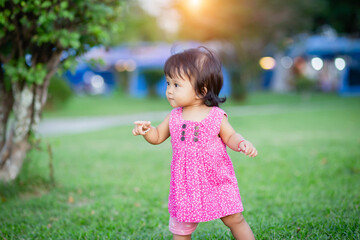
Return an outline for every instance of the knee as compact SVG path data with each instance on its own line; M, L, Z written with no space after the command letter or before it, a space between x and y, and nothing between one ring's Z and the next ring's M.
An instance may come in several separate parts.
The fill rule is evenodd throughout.
M238 213L231 215L221 218L221 219L223 222L227 227L232 228L234 226L242 224L245 220L242 214L241 213Z

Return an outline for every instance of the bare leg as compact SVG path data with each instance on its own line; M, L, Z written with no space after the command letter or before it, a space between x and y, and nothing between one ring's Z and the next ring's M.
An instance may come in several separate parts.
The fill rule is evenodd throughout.
M221 219L226 226L230 228L231 231L233 236L238 240L253 240L255 239L252 231L248 224L241 213L237 213L232 215L226 216L222 218Z
M191 234L189 235L179 235L173 234L173 240L190 240L191 238Z

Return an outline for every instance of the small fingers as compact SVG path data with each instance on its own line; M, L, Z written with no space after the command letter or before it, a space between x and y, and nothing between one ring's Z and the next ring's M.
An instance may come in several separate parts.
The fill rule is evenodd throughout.
M144 125L147 129L151 127L151 123L152 122L148 121L144 123Z
M132 132L134 136L141 135L141 133L138 127L135 127Z
M252 146L250 145L246 145L245 152L245 153L247 156L251 153L252 149Z
M251 157L255 157L256 155L256 150L257 149L253 148L249 155Z
M133 123L137 126L145 126L151 123L150 121L136 121Z
M257 155L257 151L254 147L249 155L251 157L256 157Z
M239 146L238 150L244 153L245 153L246 149L246 147L245 142L244 144L243 142L239 144Z
M138 134L142 135L146 135L145 134L143 130L143 126L142 125L138 125L137 128L137 130Z
M248 157L249 156L251 155L254 148L252 144L251 143L247 143L245 151L245 153Z
M145 135L148 130L151 126L151 122L149 121L135 121L134 124L135 124L135 128L134 128L137 135Z
M132 132L134 136L138 135L135 130L134 128L132 131Z
M244 153L246 155L250 157L254 157L257 156L257 151L255 147L253 146L251 142L245 141L243 143L242 141L239 145L238 151L240 151Z

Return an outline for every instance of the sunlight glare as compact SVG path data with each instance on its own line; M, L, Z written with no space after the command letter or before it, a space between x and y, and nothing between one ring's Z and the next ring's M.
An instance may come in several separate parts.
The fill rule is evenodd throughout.
M202 0L188 0L188 8L191 10L198 10L200 8Z

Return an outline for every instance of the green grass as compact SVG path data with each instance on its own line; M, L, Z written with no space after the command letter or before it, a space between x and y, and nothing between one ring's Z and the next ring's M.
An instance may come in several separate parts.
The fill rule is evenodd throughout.
M244 215L258 239L360 239L360 233L360 98L341 98L334 96L315 96L305 100L297 96L286 96L270 97L265 94L258 98L269 99L266 103L280 103L294 104L292 111L279 113L238 117L231 115L229 119L232 126L254 143L260 155L253 159L235 152L229 152L233 161L245 210ZM18 180L10 184L0 184L0 238L9 239L171 239L171 235L167 228L168 218L167 201L170 173L171 146L169 141L153 147L140 137L133 137L131 133L132 125L90 133L47 138L42 141L50 143L53 149L56 187L51 187L48 177L48 156L46 152L32 151ZM232 239L230 233L220 220L201 223L193 235L193 239ZM147 105L152 109L152 105L146 101L139 100L139 104ZM257 100L249 100L253 105L258 104ZM294 111L301 103L301 111ZM153 108L162 109L160 103Z
M172 107L167 103L167 101L161 98L157 98L139 99L130 97L125 95L115 94L116 95L104 96L77 96L72 98L67 102L61 108L55 109L45 109L44 114L44 118L51 117L68 117L91 116L115 115L122 114L128 114L137 113L145 111L147 112L164 110L168 110Z
M99 116L108 115L120 115L144 112L170 110L171 108L166 99L160 98L136 99L123 94L115 94L110 96L79 96L71 98L65 105L57 109L46 109L44 112L44 118L61 117ZM248 106L268 104L282 104L319 103L337 103L339 98L336 94L313 94L309 95L289 94L276 94L269 92L254 92L256 93L249 94L245 100L240 102L229 97L223 106L224 107L241 105L244 106ZM345 97L342 101L347 101Z

